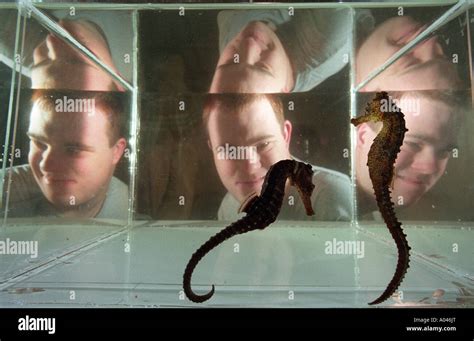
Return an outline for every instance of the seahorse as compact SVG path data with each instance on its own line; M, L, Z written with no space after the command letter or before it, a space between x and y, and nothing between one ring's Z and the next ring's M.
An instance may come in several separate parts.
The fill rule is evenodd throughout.
M183 277L183 286L186 296L192 301L196 303L201 303L207 300L213 296L215 288L213 284L211 289L207 294L201 295L196 294L192 291L191 284L191 280L192 274L199 261L209 252L224 241L236 235L241 234L258 229L262 230L275 221L281 209L285 192L286 181L289 178L291 185L296 187L305 207L306 214L310 216L314 215L311 202L311 196L315 186L312 182L313 172L311 165L301 162L293 160L281 160L270 167L264 179L260 196L253 192L241 205L240 212L246 212L245 216L225 228L213 236L206 242L193 254L186 267Z
M373 305L381 303L390 297L400 285L409 267L410 248L401 224L396 217L389 187L392 187L394 174L394 164L401 147L403 143L405 132L408 131L405 126L404 114L394 104L386 92L378 92L372 102L367 105L366 112L363 116L357 118L351 119L351 123L356 126L364 122L382 122L383 126L381 130L374 140L368 154L368 160L367 164L375 195L378 207L387 226L396 244L398 251L398 259L395 274L380 297L368 304Z

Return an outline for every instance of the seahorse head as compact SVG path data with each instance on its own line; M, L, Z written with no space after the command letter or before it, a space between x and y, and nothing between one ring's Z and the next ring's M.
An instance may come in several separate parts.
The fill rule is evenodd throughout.
M373 101L368 105L367 109L368 113L372 116L371 119L374 122L383 122L385 117L391 112L392 102L387 92L382 91L377 93Z
M377 92L375 97L372 101L367 104L364 115L356 118L351 118L351 123L357 126L362 123L367 122L373 122L375 123L380 122L384 122L388 116L388 115L392 114L393 103L389 96L387 92L381 91L383 92Z
M314 212L312 208L311 197L313 191L315 187L312 181L313 177L313 171L311 165L300 162L296 162L294 170L290 178L292 185L296 187L305 207L306 213L308 215L314 215Z

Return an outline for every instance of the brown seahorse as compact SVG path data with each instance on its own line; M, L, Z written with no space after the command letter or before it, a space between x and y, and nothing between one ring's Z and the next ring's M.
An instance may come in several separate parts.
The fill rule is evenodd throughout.
M205 243L193 254L186 267L183 277L183 287L186 295L192 302L201 303L212 297L214 293L214 284L211 291L203 295L198 295L193 292L191 288L191 280L192 274L199 261L209 252L224 241L235 235L241 234L258 229L262 230L275 221L281 209L284 197L287 178L290 180L290 184L296 187L303 202L307 215L314 215L311 203L311 196L315 186L312 182L313 172L311 165L293 160L281 160L270 167L265 177L260 196L253 194L242 204L240 211L247 213L244 217L228 226L213 236Z
M395 214L394 205L391 200L391 193L389 188L392 184L394 173L394 164L401 147L403 143L405 132L408 131L405 126L404 114L394 104L386 92L379 92L373 101L366 106L366 113L362 116L357 118L351 119L351 123L356 126L364 122L382 122L383 126L381 130L374 140L369 151L367 165L374 190L378 207L387 226L396 244L398 251L398 259L395 274L380 297L368 304L370 305L378 304L389 298L400 285L409 267L409 253L410 249L403 229Z

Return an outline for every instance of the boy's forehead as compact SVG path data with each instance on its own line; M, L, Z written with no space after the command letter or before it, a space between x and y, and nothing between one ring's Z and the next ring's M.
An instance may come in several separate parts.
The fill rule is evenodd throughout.
M222 112L211 115L208 126L210 136L215 136L240 138L245 139L260 136L274 135L281 130L273 110L269 111L261 110L249 110L249 108L244 108L243 112Z
M103 130L99 128L105 125L106 118L99 110L92 113L82 112L57 112L54 110L46 110L35 105L30 115L29 130L31 132L40 132L43 134L65 135L64 134L76 135L79 133L83 135L89 131L94 131L95 134L99 133ZM105 134L107 130L103 129Z
M268 99L261 97L243 105L235 106L235 107L219 104L214 111L215 116L219 118L219 120L231 120L233 121L245 119L246 120L258 120L263 118L268 119L272 117L276 119L276 115Z
M428 142L439 141L451 141L455 139L456 134L455 132L457 128L452 114L448 111L440 111L438 112L432 112L428 114L415 116L413 115L406 115L406 124L408 131L405 136L417 137Z
M411 121L415 121L422 125L423 122L438 121L448 124L452 123L454 116L453 108L452 108L446 103L440 100L426 97L402 97L400 104L400 108L405 115L405 119Z

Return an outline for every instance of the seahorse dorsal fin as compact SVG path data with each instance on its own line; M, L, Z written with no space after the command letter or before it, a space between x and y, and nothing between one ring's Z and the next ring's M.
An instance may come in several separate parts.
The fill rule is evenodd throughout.
M252 193L248 195L246 199L244 200L239 208L238 213L244 212L247 213L247 209L253 204L256 199L257 201L258 196L257 192L252 192Z

